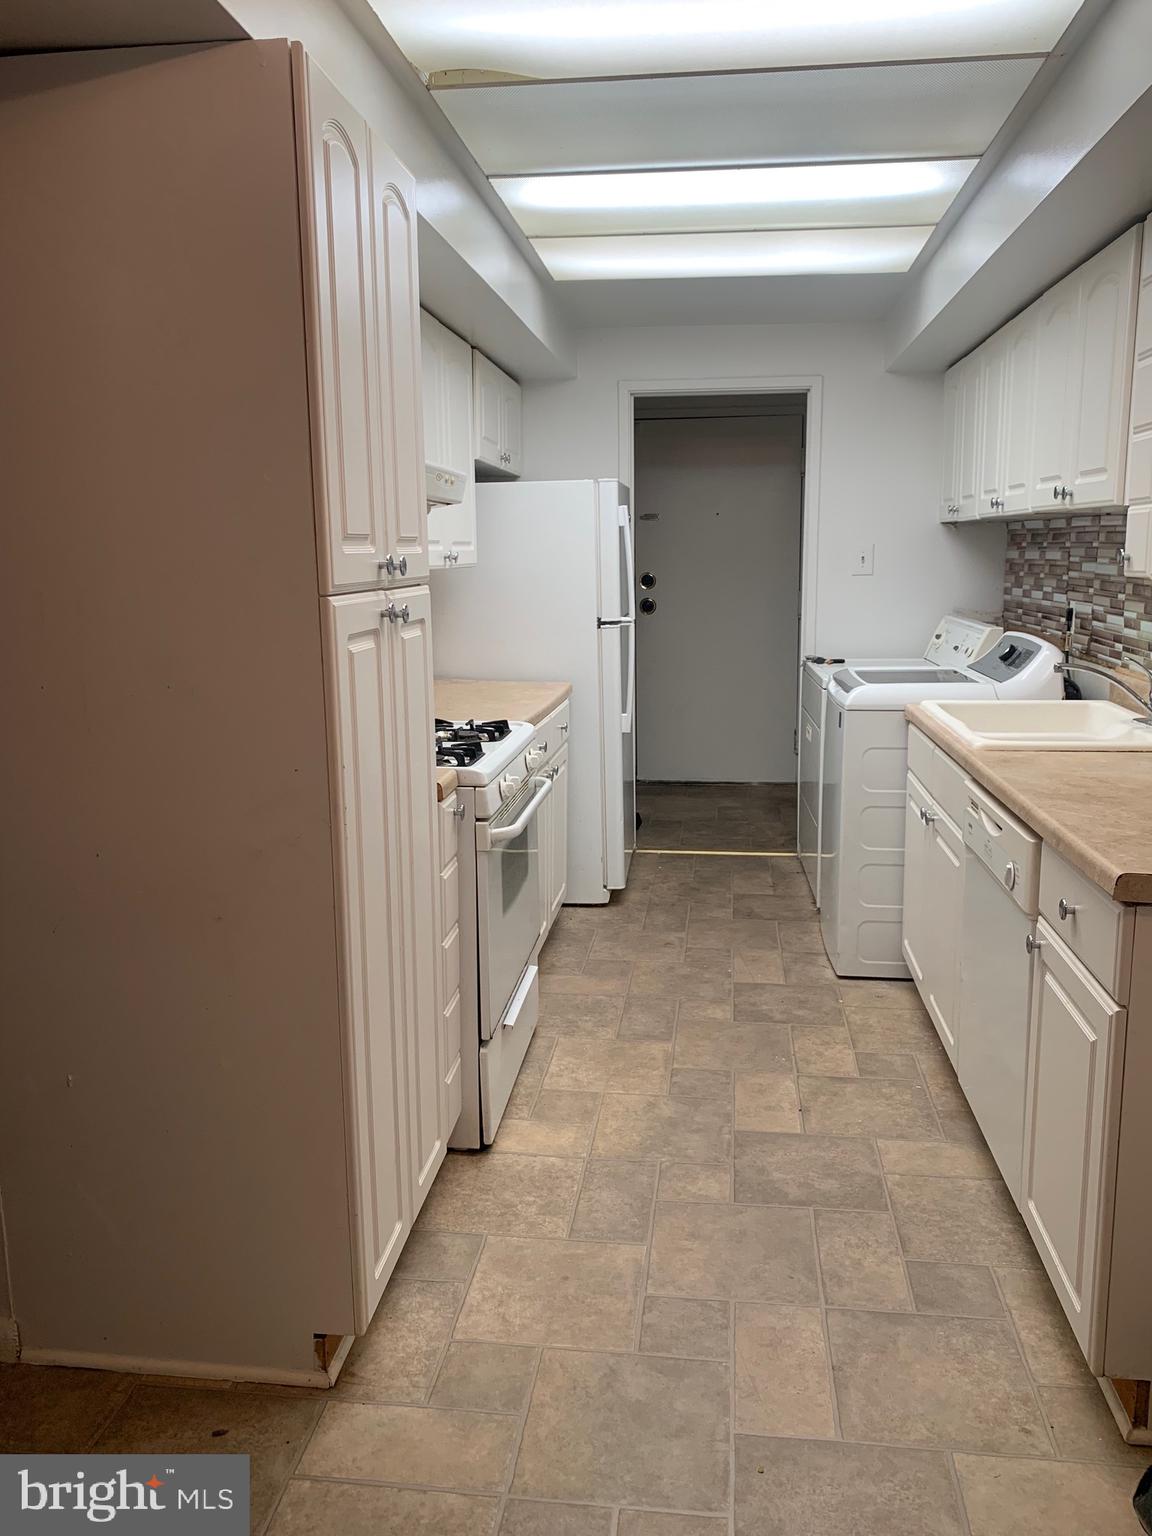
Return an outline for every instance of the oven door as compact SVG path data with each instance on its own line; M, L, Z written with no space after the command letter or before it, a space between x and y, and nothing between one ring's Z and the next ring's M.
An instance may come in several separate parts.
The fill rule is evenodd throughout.
M529 964L540 930L540 850L537 812L554 787L550 778L533 778L488 821L476 822L480 1008L480 1038L491 1040Z

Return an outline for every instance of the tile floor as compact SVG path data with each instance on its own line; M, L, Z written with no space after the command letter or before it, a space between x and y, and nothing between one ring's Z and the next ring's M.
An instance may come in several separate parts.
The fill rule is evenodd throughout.
M1124 1446L1077 1349L911 985L836 981L824 959L812 902L796 861L647 854L638 855L628 890L604 909L566 909L542 957L542 1021L494 1149L448 1157L377 1316L331 1393L143 1380L94 1373L0 1366L0 1449L235 1449L253 1454L256 1528L275 1536L984 1536L1137 1536L1129 1497L1150 1454ZM785 839L789 809L782 790L659 790L665 847L724 829L724 845Z

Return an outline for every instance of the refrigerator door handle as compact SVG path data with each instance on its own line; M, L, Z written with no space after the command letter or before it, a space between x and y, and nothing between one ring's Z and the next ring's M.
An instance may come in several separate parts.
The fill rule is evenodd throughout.
M635 653L635 631L631 619L621 626L629 631L626 637L622 636L621 641L622 647L625 643L628 648L627 688L626 701L621 716L621 728L624 735L632 733L635 695L636 658Z
M597 626L599 629L610 628L633 628L635 621L631 618L608 620L597 618Z
M629 505L625 503L619 505L618 511L620 528L623 532L625 558L627 597L627 606L623 617L628 621L633 621L635 614L635 573L633 539Z

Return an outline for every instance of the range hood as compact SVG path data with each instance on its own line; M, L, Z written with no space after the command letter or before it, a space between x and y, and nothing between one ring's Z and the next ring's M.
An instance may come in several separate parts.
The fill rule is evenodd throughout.
M426 501L431 504L457 504L463 500L467 484L467 476L458 471L452 470L430 463L425 463Z

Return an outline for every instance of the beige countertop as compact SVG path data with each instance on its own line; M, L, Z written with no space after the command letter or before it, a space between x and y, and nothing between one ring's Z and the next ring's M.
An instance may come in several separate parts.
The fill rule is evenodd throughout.
M458 775L455 767L438 767L436 771L437 800L443 802L454 792L458 785Z
M565 682L548 682L437 678L434 684L436 717L447 719L515 719L538 725L570 696L572 684Z
M1109 752L989 750L971 748L920 705L911 705L906 710L907 718L1052 847L1116 901L1139 904L1152 903L1152 752Z

